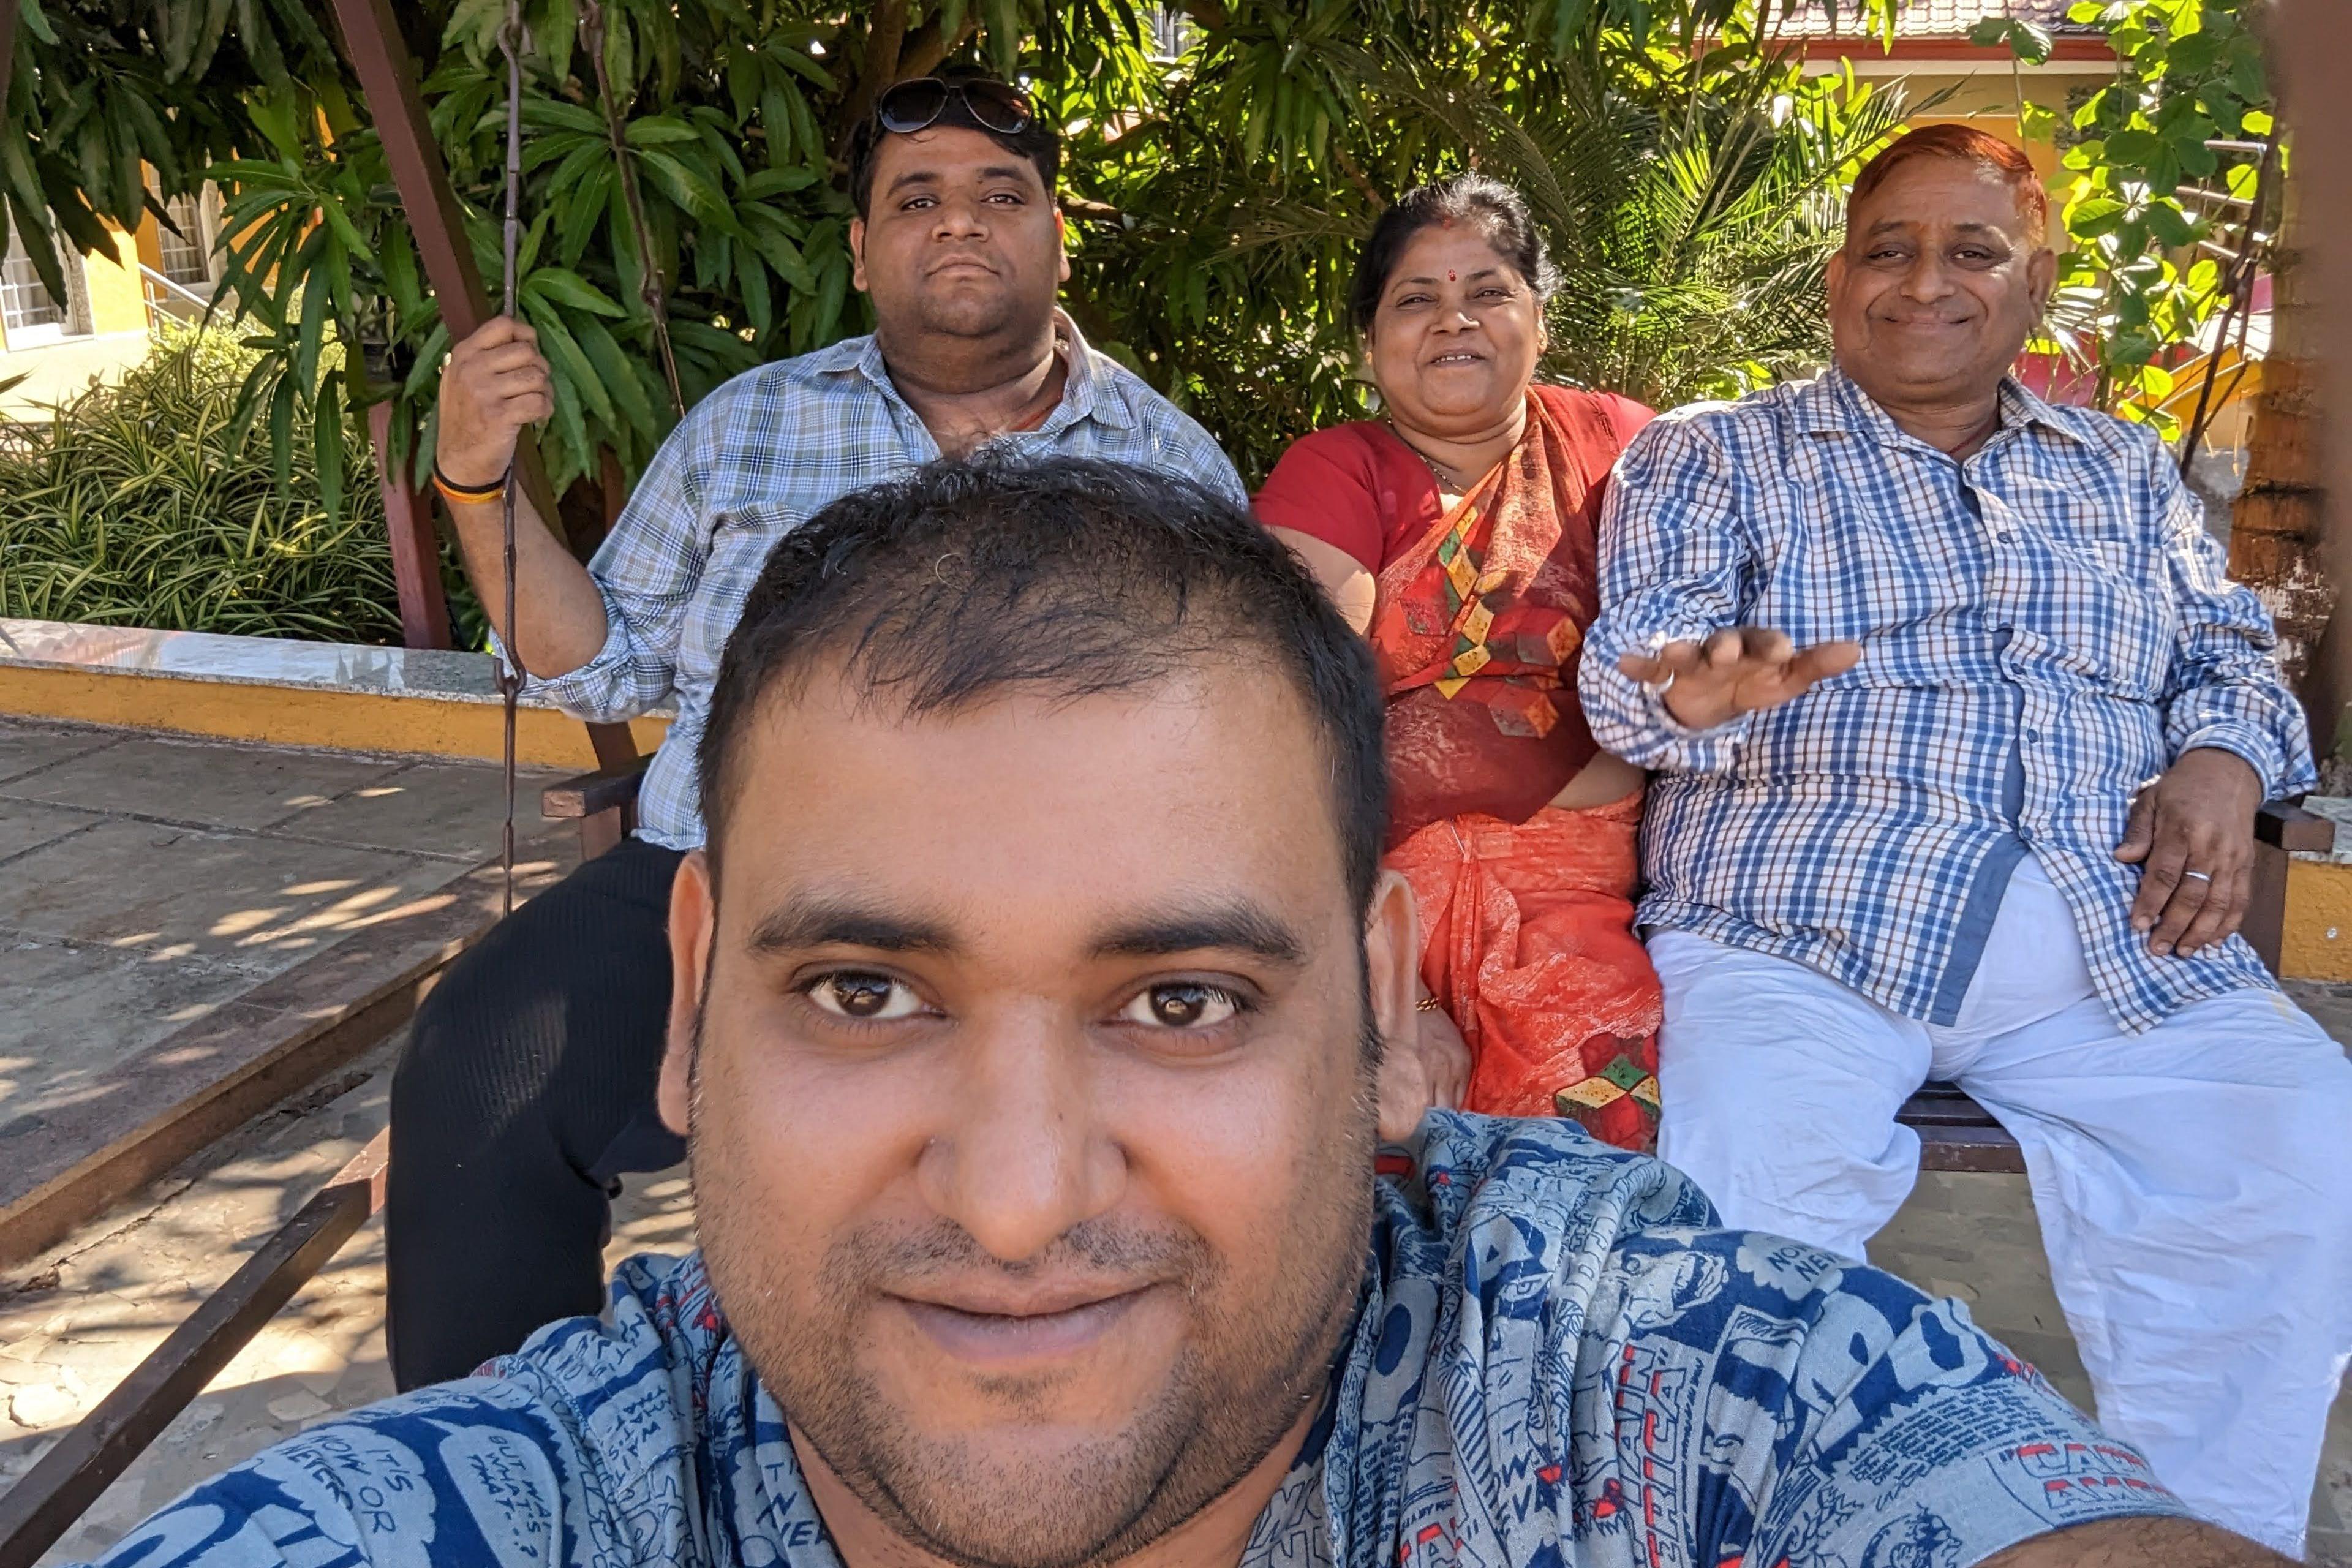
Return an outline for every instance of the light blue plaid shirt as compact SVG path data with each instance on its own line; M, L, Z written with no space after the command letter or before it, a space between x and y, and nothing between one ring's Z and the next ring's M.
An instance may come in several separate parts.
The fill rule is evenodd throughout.
M589 568L604 601L608 637L589 664L529 688L583 721L619 722L675 697L677 716L646 777L639 802L639 836L669 848L692 849L704 840L694 762L719 661L747 593L777 541L840 496L901 475L941 455L932 434L894 387L875 339L862 336L741 374L697 404L660 448ZM1058 324L1070 347L1063 399L1039 428L999 438L1014 450L1128 462L1195 479L1246 507L1246 492L1227 457L1202 427L1118 363L1090 349L1065 316Z
M2270 619L2250 591L2232 584L2170 457L2150 431L2093 412L2051 406L2012 381L2003 384L2000 431L1962 463L1906 434L1848 378L1837 373L1658 418L1621 458L1604 516L1602 608L1581 659L1580 689L1592 731L1605 748L1656 772L1645 814L1643 921L1803 962L1901 1015L1937 1024L1954 1022L2013 867L2030 849L2069 900L2100 995L2125 1028L2140 1031L2189 1002L2272 981L2242 939L2190 957L2153 957L2127 922L2139 871L2113 859L2136 790L2189 748L2221 747L2250 763L2270 799L2307 791L2315 781L2304 716L2277 675ZM1800 647L1850 637L1864 647L1861 664L1790 703L1700 733L1678 726L1655 695L1615 668L1620 655L1741 624L1785 630Z

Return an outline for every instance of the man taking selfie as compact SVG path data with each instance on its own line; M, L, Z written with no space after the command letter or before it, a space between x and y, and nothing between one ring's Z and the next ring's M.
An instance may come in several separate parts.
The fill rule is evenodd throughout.
M709 835L675 879L663 1118L691 1142L700 1252L624 1266L606 1315L554 1324L484 1374L321 1424L187 1495L116 1545L112 1568L352 1563L794 1564L796 1568L1274 1568L1593 1567L2253 1568L2286 1561L2189 1517L2129 1447L2109 1441L1950 1303L1807 1246L1717 1228L1707 1202L1669 1166L1595 1143L1566 1122L1434 1113L1412 1040L1419 936L1407 884L1383 872L1382 694L1363 645L1293 556L1222 496L1127 465L945 465L843 499L783 541L751 591L719 669L698 758Z

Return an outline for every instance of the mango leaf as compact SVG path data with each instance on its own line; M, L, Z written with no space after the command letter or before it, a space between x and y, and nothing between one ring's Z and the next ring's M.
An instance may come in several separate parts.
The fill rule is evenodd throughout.
M569 379L583 409L607 424L617 423L614 408L600 378L565 324L560 311L546 301L525 299L525 311L538 332L539 346L559 374L559 380Z
M618 319L628 314L625 308L577 273L562 268L540 268L530 274L522 289L527 298L535 298Z
M741 195L748 201L765 201L778 195L788 195L805 190L818 182L816 171L803 167L772 167L751 174L741 184Z
M333 369L322 379L315 402L313 427L317 475L326 512L330 519L340 519L342 508L346 459L341 384L342 372Z
M700 222L722 225L731 231L735 226L731 209L706 172L696 169L685 160L663 151L648 150L640 154L640 164L651 177L651 183L689 216Z
M581 322L574 337L610 395L622 422L653 440L659 433L656 417L644 384L630 367L629 358L603 322L591 319Z

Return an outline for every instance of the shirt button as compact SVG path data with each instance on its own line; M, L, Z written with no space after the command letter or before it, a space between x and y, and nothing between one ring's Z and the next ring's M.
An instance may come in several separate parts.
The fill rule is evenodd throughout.
M2033 834L2032 828L2021 826L2017 831L2017 836L2021 843L2032 844L2033 837Z
M2011 531L2004 531L1997 536L1998 542L2004 544L2013 542L2014 536Z
M2041 740L2041 732L2035 729L2028 729L2025 732L2025 737L2029 743L2038 743Z

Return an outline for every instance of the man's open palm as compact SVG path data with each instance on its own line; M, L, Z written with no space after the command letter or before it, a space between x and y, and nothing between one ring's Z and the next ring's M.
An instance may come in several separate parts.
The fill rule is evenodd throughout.
M1670 642L1650 656L1629 654L1619 659L1619 668L1630 677L1663 689L1661 699L1676 721L1690 730L1709 730L1745 713L1785 703L1821 681L1854 668L1863 651L1856 641L1833 641L1798 650L1785 633L1760 627L1738 627L1717 632L1702 642Z

